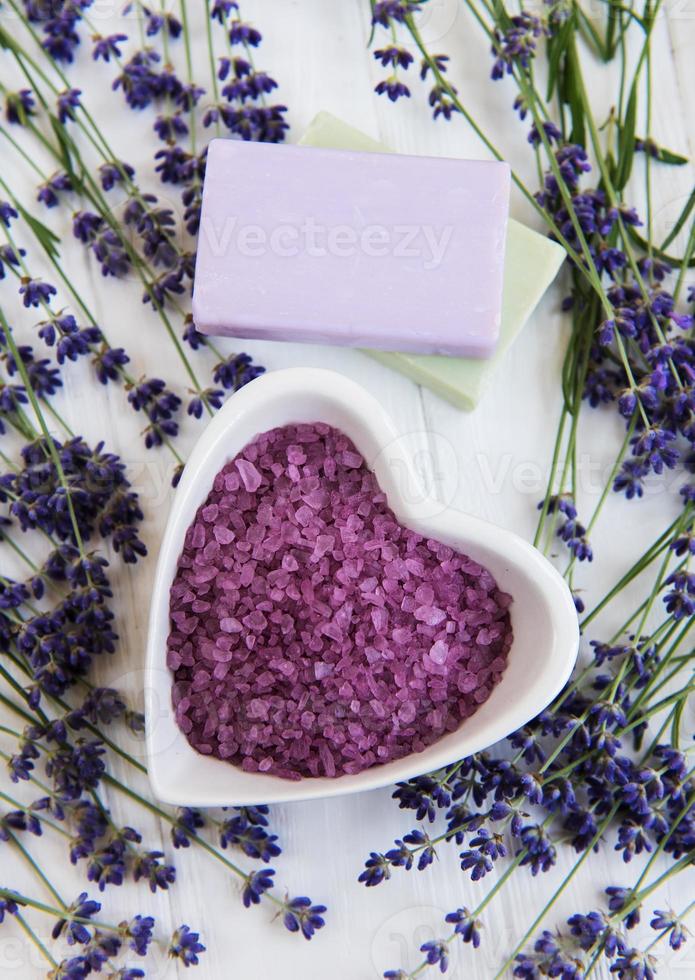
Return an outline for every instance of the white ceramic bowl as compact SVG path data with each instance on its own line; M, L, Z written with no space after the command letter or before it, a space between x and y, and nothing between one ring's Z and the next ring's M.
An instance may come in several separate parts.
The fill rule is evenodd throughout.
M207 806L289 801L346 794L380 787L441 767L499 741L538 714L563 687L577 658L578 622L570 592L560 575L538 551L517 535L443 505L420 490L420 482L393 423L376 400L359 385L336 372L314 369L289 369L266 374L234 394L206 428L189 459L176 494L160 550L152 598L145 679L148 769L155 795L170 804ZM177 727L171 705L172 676L165 663L169 625L169 592L187 528L211 487L216 473L259 433L285 424L321 420L347 433L375 473L399 521L470 555L491 570L501 588L514 596L511 610L514 638L505 673L487 701L460 728L419 753L351 775L288 781L272 775L246 772L222 760L196 753Z

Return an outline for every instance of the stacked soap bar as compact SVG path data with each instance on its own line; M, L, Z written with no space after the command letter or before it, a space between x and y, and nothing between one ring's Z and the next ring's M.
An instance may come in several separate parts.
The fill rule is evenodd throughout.
M503 288L501 332L495 352L488 359L458 358L378 351L366 351L374 358L431 390L460 408L470 410L478 403L495 371L556 275L565 257L564 248L510 218L508 223ZM381 153L389 152L387 147L328 113L322 111L314 119L300 141L302 145L329 147Z
M193 299L194 321L199 332L237 337L325 343L384 350L487 358L496 347L500 333L503 273L510 179L507 164L253 143L214 139L208 150Z

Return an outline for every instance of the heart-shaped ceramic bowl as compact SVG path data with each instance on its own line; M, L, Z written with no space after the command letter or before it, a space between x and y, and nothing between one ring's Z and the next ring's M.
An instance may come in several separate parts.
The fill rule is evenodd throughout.
M387 785L442 766L488 746L516 730L541 711L563 687L577 658L578 622L571 594L561 576L535 548L513 533L443 505L424 492L398 432L377 401L360 386L336 372L313 369L288 369L264 375L234 395L206 428L187 463L172 508L160 550L151 605L145 685L146 701L148 770L154 793L162 800L173 804L206 806L289 801L346 794ZM514 596L511 610L514 638L505 673L487 701L460 728L419 753L353 775L288 781L272 775L246 772L222 760L197 754L177 727L171 705L172 676L165 663L169 627L169 594L186 531L200 505L206 499L216 473L259 433L285 424L321 420L347 433L374 472L399 522L468 554L491 571L501 588Z

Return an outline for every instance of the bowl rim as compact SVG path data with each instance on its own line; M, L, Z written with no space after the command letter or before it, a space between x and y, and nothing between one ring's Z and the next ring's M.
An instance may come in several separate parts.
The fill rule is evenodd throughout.
M182 475L162 537L151 595L145 674L146 754L149 779L156 798L171 804L210 806L305 800L351 794L388 785L444 766L496 743L537 715L559 692L570 675L577 658L579 642L578 618L570 590L559 572L534 546L513 532L439 502L425 492L394 423L380 403L358 383L337 372L319 368L288 368L264 374L233 395L201 433ZM539 677L525 697L510 700L496 720L491 720L479 736L466 733L466 721L453 733L424 750L350 776L308 778L294 781L267 774L247 773L226 761L196 753L176 724L170 702L172 675L166 664L166 641L169 630L169 592L184 536L196 510L209 491L212 478L201 489L198 471L217 459L212 477L224 464L219 450L233 431L282 403L288 407L286 421L258 428L257 432L297 420L297 400L302 397L332 403L336 409L346 411L363 430L361 451L386 492L397 519L441 539L465 539L467 549L490 550L527 578L545 604L552 626L545 661L540 664ZM383 454L387 446L410 484L420 490L414 503L403 498ZM181 756L190 760L191 752L199 764L200 780L182 780ZM232 459L253 436L225 453ZM168 743L163 750L159 742L163 732ZM372 459L363 450L369 441Z

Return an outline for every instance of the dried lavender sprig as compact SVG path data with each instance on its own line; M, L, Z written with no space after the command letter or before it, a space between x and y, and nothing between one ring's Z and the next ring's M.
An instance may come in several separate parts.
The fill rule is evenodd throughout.
M580 222L564 177L558 163L549 138L540 118L537 113L534 117L539 134L547 153L549 163L575 233L580 243L582 259L588 265L589 279L608 320L614 320L616 312L607 294L590 248L583 228ZM633 389L637 387L622 336L616 330L615 337L623 368ZM529 83L523 78L521 85L524 98L529 100L533 91ZM648 429L649 423L641 398L637 405L644 423ZM530 110L534 112L535 101L531 100ZM577 415L572 419L575 426Z
M104 732L102 728L92 724L89 720L83 720L84 727L103 741L105 745L126 762L145 775L147 771L146 766L120 746ZM70 715L74 710L63 698L53 693L47 693L48 699L62 708L66 716ZM26 663L21 660L10 652L6 653L11 661L29 677L31 677L31 672ZM0 675L8 679L8 674L0 664ZM43 720L48 721L47 715Z
M85 166L78 148L65 129L62 136L70 145L71 151L76 161L80 163L84 180L80 187L97 210L102 220L106 222L116 235L129 258L145 289L148 296L181 360L195 392L208 413L212 416L212 410L207 391L202 389L195 372L175 332L163 305L153 293L152 284L145 275L145 270L153 277L152 282L156 279L155 271L146 259L137 252L127 239L120 236L120 230L97 183L93 179ZM57 161L62 164L62 152L60 146L56 146L49 138L45 137L30 119L26 125ZM23 68L34 86L35 80L24 64ZM21 61L21 57L14 51L16 57ZM0 82L0 92L4 89Z
M617 209L618 221L622 228L622 239L629 264L645 300L649 299L647 289L637 263L620 211L620 203L610 175L606 166L597 128L585 89L582 72L578 71L575 76L585 116L587 120L596 157L605 189L611 205ZM533 114L535 124L569 211L570 217L578 234L581 228L574 209L566 192L565 183L562 179L548 135L539 114L538 106L542 103L537 91L522 72L517 75L517 82L524 98L525 104ZM641 72L650 43L651 33L662 0L656 0L653 15L654 19L650 19L643 46L634 71L632 86L637 86ZM648 307L651 322L664 344L665 338L657 319ZM671 359L670 367L679 385L682 385L677 370ZM474 0L465 0L469 9L477 15ZM503 2L499 9L506 15ZM603 304L610 318L609 307ZM574 40L570 39L569 44L573 46Z
M124 354L121 348L116 349L110 344L106 335L97 322L92 312L74 288L55 255L51 250L48 254L51 262L75 300L80 306L91 324L99 330L100 340L86 343L86 351L92 354L94 359L102 364L105 350L117 355L109 359L109 372L113 372L120 377L126 388L132 391L138 386L138 382L125 367L128 358L120 355ZM25 277L31 279L30 271L8 228L3 225L5 235L8 242L18 256L20 269L10 268L17 278ZM177 464L183 465L183 460L167 433L158 428L158 438L172 454ZM60 321L61 317L52 310L50 303L42 299L41 304L51 322L61 331ZM0 176L0 185L8 192L10 190ZM35 223L32 223L32 228L37 235ZM108 372L105 376L106 380L111 376ZM19 204L16 199L12 194L12 200Z
M3 791L0 790L0 798L12 806L15 810L23 813L27 816L35 817L41 824L44 824L52 830L69 840L71 835L59 824L52 820L44 814L36 810L32 810L30 806L25 805Z
M467 914L459 920L454 913L446 918L448 922L455 921L459 926L450 936L424 944L420 949L427 954L424 960L411 972L399 970L387 971L383 976L397 980L411 980L422 973L430 966L438 965L444 973L448 964L448 947L458 934L466 942L470 942L477 948L479 940L477 917L493 895L488 895L473 912L463 909L457 912ZM595 835L569 873L529 929L524 937L495 976L494 980L500 980L522 947L582 865L615 815L619 804L615 804L598 827ZM663 851L681 819L687 814L690 804L683 807L681 815L648 863L632 892L632 901L619 916L626 914L672 875L689 866L691 860L689 856L678 862L642 891L638 891L657 855ZM515 866L507 868L504 874L494 887L493 894L506 882L518 864L522 863L523 851L518 854ZM651 747L643 757L648 758Z
M620 900L615 903L615 907L609 914L604 916L605 925L609 927L612 922L617 926L621 922L627 923L627 928L631 927L631 915L644 903L645 899L674 875L688 868L692 862L692 856L688 855L662 873L645 887L641 888L662 848L658 848L651 856L634 886L626 889L619 889L621 893ZM603 928L598 935L595 942L584 949L591 958L582 976L589 977L603 952L610 934L610 928ZM520 960L518 953L540 921L539 917L503 968L510 966L515 959ZM695 796L691 796L673 826L673 831L687 814L695 801ZM608 888L605 892L609 895L618 889ZM609 954L612 958L615 954L611 948ZM495 980L503 975L500 971Z
M688 867L693 862L690 854L679 861L661 875L642 892L638 892L639 887L644 880L657 857L661 854L680 821L689 811L695 799L693 796L683 809L681 814L651 856L631 892L632 898L620 911L621 918L627 915L647 896L669 878ZM588 847L561 884L556 890L492 980L499 980L513 962L516 955L522 948L567 886L592 849ZM609 824L607 819L602 825L601 832ZM594 844L600 839L600 835L595 838ZM688 775L692 775L695 770L691 770Z
M7 343L14 358L45 440L61 483L66 494L66 501L76 543L82 559L86 560L86 553L70 492L61 461L47 425L38 400L35 395L25 365L14 340L11 329L6 319L3 311L0 306L0 326L3 330ZM87 577L90 582L89 571Z
M142 207L147 208L145 197L131 180L132 176L119 160L93 116L80 99L72 118L104 162L113 164L119 172L121 181L128 187ZM5 36L7 46L14 56L46 111L50 113L50 108L35 80L27 70L27 63L50 90L54 97L60 97L60 91L57 85L51 80L38 63L17 41L7 38L6 32L0 31L0 36ZM60 66L43 47L31 23L25 19L14 0L7 1L27 30L43 56L55 71L66 90L70 90L70 82ZM168 236L166 229L160 228L163 235ZM82 123L81 115L83 115L88 125ZM87 172L86 168L82 165L83 172Z
M580 110L584 111L592 131L592 138L596 149L604 179L608 179L612 192L613 212L616 216L618 229L625 240L626 265L631 268L640 295L645 303L647 315L654 330L656 341L661 343L663 348L664 333L649 300L642 270L635 260L631 242L634 230L631 226L633 222L633 218L628 222L625 209L619 204L616 191L599 147L596 126L587 103L584 91L583 103L580 99ZM665 347L664 363L675 380L676 389L683 389L678 369L668 351ZM631 88L633 95L639 75L640 65L649 46L649 37L647 37ZM569 35L567 44L573 45L575 40ZM653 22L649 13L649 35ZM649 251L650 243L646 242L644 246ZM583 86L581 77L576 85ZM659 280L662 276L662 272L655 276ZM651 263L648 269L657 268ZM631 390L638 394L633 386ZM620 186L624 186L623 179Z
M84 176L88 186L82 185L86 195L101 216L118 236L152 302L153 306L164 326L166 333L180 358L194 390L208 414L212 416L213 412L207 393L202 387L163 306L152 292L151 285L145 273L155 276L155 271L146 259L139 254L126 238L121 237L118 224L113 217L100 189L83 164L79 151L74 142L70 141L71 149L77 161L81 163ZM61 150L47 138L43 137L31 122L29 126L34 135L38 136L57 161L61 163ZM65 133L63 138L70 139Z
M662 928L660 923L665 917L663 912L655 909L655 917L650 924L653 929L662 929L655 938L646 948L647 953L660 941L669 936L669 944L673 950L679 949L684 941L684 933L690 932L683 925L685 920L695 908L695 900L687 905L681 912L676 915L670 913L668 920Z
M221 403L222 391L215 389L201 389L193 370L173 329L163 306L152 293L151 284L146 281L141 265L151 276L156 275L145 258L140 256L124 238L122 244L132 261L171 339L182 358L193 385L194 399L189 406L188 413L199 417L204 407L208 414ZM196 334L195 344L191 339L191 347L205 345L218 357L218 363L214 372L214 380L221 384L223 388L236 390L265 370L253 364L247 355L230 355L225 359L209 339ZM109 211L98 186L87 173L83 161L81 165L91 186L86 191L90 200L115 233L119 234L118 227ZM61 159L60 150L41 134L30 121L29 127L44 143L57 160ZM171 305L187 324L191 318L175 299L171 298ZM70 141L72 156L81 161L80 153L74 141ZM174 482L178 481L182 465L181 463ZM136 187L136 198L139 193Z
M101 920L94 917L101 907L100 902L86 901L87 897L85 892L75 904L75 908L63 905L57 907L44 902L34 897L0 886L0 898L11 901L20 907L33 909L46 915L60 923L74 923L79 925L95 927L122 936L127 933L129 923L123 922L118 924ZM161 940L151 937L156 942L161 943Z
M523 851L510 863L494 885L472 912L465 908L458 909L444 918L447 923L458 921L456 929L444 938L425 943L420 947L420 951L425 951L428 955L410 971L400 970L388 970L382 975L389 980L414 980L430 967L439 963L441 972L441 956L434 960L430 952L437 946L443 947L441 951L447 958L448 947L459 935L464 943L469 943L476 949L480 943L480 930L483 926L478 917L507 882L521 862Z
M67 551L73 531L69 511L59 506L55 507L57 493L59 500L74 493L79 504L82 533L88 539L96 530L103 539L109 538L126 563L132 563L147 551L137 536L137 524L142 518L137 496L132 491L119 458L103 451L103 443L92 449L78 437L71 437L59 445L61 455L71 477L68 490L63 485L47 444L41 433L29 426L28 444L23 450L23 468L16 467L8 457L2 456L9 469L3 480L2 497L11 502L10 510L18 518L23 529L38 528L53 546L54 554L60 558L60 569L55 572L60 578L65 577L75 586L83 586L84 558L76 549L74 556ZM108 597L108 583L104 570L107 564L103 559L89 556L91 564L90 574L96 573L102 599ZM44 462L51 465L44 469L41 485L32 480L32 471ZM34 575L29 589L36 594L36 586L42 576ZM70 436L70 430L58 412L53 414ZM21 348L23 360L27 355L27 349ZM20 552L19 546L13 543L14 550Z
M104 157L105 161L118 161L112 149L90 113L81 100L76 109L74 121L90 140L99 154ZM148 207L144 196L139 190L133 179L133 175L126 171L122 171L121 178L124 185L144 209ZM59 95L58 89L40 68L34 59L22 48L20 53L51 89L54 95ZM49 55L45 50L41 49L41 54L47 57L64 85L69 86L68 80L60 67ZM181 255L177 243L172 239L168 237L168 244L176 254ZM40 46L40 42L32 28L31 24L25 24L34 40ZM11 49L15 57L19 57L16 44ZM32 86L36 85L35 79L28 74L29 81ZM82 122L81 115L87 120L89 129ZM79 150L75 147L76 159L80 160ZM10 4L16 9L15 0L9 0ZM164 235L168 234L164 228ZM96 145L95 141L101 145Z
M147 202L132 179L133 175L123 168L115 158L112 150L99 130L93 118L84 105L80 102L74 117L78 125L83 129L95 148L105 160L110 162L114 160L120 168L122 182L142 208L147 209ZM200 338L197 343L203 343L213 351L218 359L218 364L215 370L215 381L218 375L223 376L223 370L236 358L242 360L246 359L246 355L230 355L226 360L209 340ZM210 406L218 407L219 397L221 393L207 389L201 393L199 387L193 387L196 392L196 404L210 411ZM33 59L21 48L21 54L52 90L54 94L58 94L58 90L42 71ZM241 374L241 378L232 386L233 390L262 372L262 368L245 367ZM81 163L83 173L89 178L89 173L82 160L77 146L70 140L71 151L77 161ZM37 131L32 121L28 120L29 127L44 141L50 151L60 159L55 148ZM177 243L168 237L168 232L164 229L168 245L174 253L183 259L183 254L179 249ZM181 316L187 320L188 316L172 296L171 301L173 306ZM22 61L22 66L31 85L36 86L36 82ZM87 131L81 122L81 112L85 116L92 131ZM58 65L53 65L66 86L68 82ZM189 414L199 415L201 411L192 404L189 408ZM14 45L11 49L15 57L19 59L18 49ZM166 319L163 309L158 310L161 318ZM110 217L110 213L101 211L103 217ZM230 387L228 383L222 380L223 387ZM42 103L48 111L47 103L42 98ZM154 298L149 289L149 294L153 299L154 306ZM95 187L96 192L99 193L99 189ZM27 25L30 30L32 25ZM34 39L39 43L34 34Z

